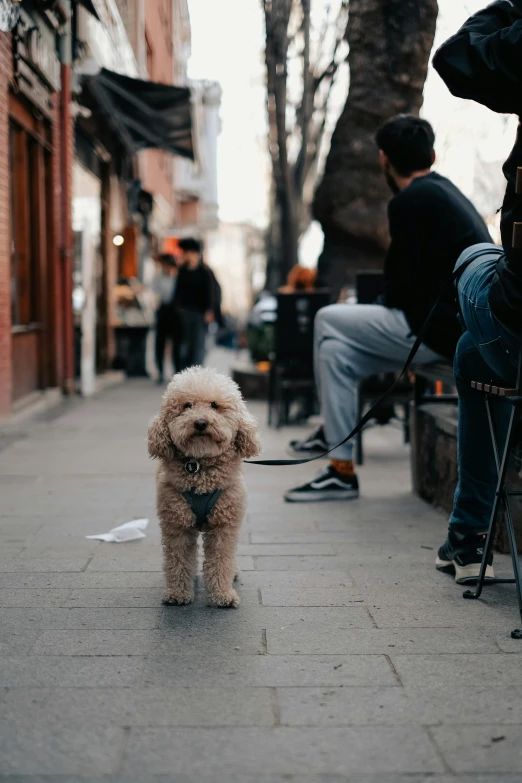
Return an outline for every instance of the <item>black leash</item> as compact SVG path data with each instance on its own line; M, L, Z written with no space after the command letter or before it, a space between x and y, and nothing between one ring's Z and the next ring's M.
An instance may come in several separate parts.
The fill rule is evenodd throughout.
M493 248L482 248L471 255L451 276L446 282L440 292L431 310L422 326L400 374L369 410L360 420L352 431L340 442L323 453L310 458L291 460L244 460L249 464L254 464L268 466L284 466L305 464L323 458L339 447L355 437L364 427L372 417L377 408L391 395L410 367L417 352L427 332L436 309L448 286L454 284L469 265L479 257L487 252L491 252ZM498 248L499 254L503 253L502 248Z

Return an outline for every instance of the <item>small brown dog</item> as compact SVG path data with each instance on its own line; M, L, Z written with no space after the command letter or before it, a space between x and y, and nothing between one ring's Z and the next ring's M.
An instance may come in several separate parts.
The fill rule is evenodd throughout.
M197 543L199 532L203 533L204 564L203 571L209 604L218 607L238 607L240 600L232 584L237 575L236 550L239 532L246 506L246 488L241 469L242 459L254 456L260 451L256 422L248 412L237 385L229 378L209 368L194 367L174 376L164 395L159 413L151 422L148 434L149 455L160 460L157 476L157 509L162 535L166 588L163 603L177 605L190 604L194 598L194 585L197 567Z

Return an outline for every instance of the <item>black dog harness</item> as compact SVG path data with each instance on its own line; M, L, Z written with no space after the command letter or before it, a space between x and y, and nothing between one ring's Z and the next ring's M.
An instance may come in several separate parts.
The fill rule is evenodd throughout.
M187 502L195 516L195 521L192 527L201 532L206 532L209 527L209 516L219 498L224 490L217 489L209 493L199 493L192 489L181 493ZM190 458L184 465L186 473L195 474L200 471L200 465L198 461Z
M196 518L193 527L200 532L204 532L208 530L209 522L209 516L215 505L222 493L222 489L217 489L212 492L200 494L193 490L189 490L181 493L189 505Z

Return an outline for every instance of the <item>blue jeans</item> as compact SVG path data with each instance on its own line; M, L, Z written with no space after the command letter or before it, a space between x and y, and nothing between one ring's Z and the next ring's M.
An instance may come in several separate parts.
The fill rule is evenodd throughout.
M497 472L483 395L471 388L471 381L494 382L504 385L515 386L520 341L500 325L492 313L488 303L489 290L502 249L486 243L470 247L462 253L456 265L456 270L477 250L483 249L483 253L466 268L458 282L458 293L462 317L466 330L458 343L454 365L454 372L459 398L458 449L457 461L459 477L449 526L463 534L483 532L488 529L497 480ZM511 405L491 397L493 419L499 444L503 444L511 409Z

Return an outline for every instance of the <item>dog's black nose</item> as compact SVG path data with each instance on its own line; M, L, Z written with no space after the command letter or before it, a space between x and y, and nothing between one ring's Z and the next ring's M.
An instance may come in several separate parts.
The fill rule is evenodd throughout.
M208 425L207 421L202 419L200 419L195 421L194 426L195 430L198 432L204 432L206 429Z

